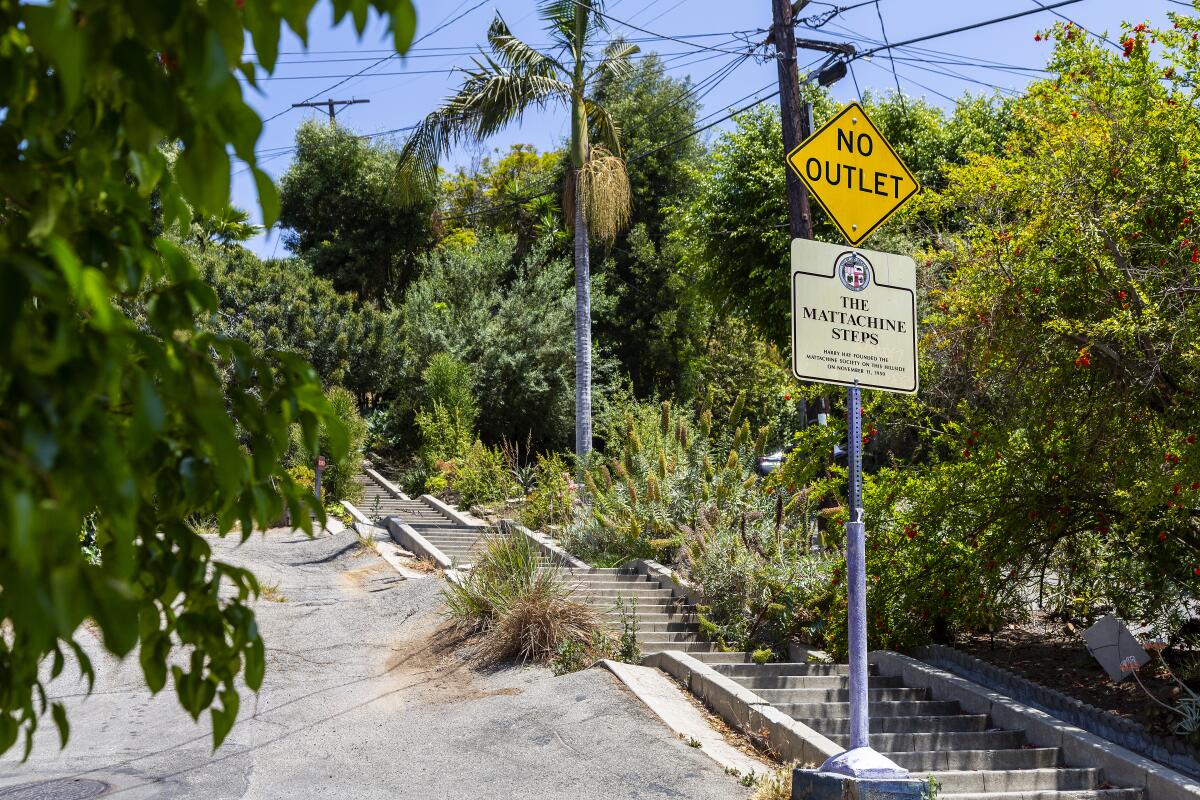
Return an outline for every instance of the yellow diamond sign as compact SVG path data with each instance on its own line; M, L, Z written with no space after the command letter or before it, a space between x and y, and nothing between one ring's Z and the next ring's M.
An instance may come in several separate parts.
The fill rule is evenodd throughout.
M920 190L919 183L867 116L862 106L856 102L849 105L791 152L787 159L789 165L818 200L850 243L857 246Z

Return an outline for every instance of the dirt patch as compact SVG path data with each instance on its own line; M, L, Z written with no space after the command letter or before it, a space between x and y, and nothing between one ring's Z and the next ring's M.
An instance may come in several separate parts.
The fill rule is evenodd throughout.
M349 588L357 592L367 592L367 583L371 580L385 574L395 574L390 565L380 559L361 567L344 571L339 574L339 578Z
M1160 735L1174 736L1173 727L1179 717L1151 701L1133 678L1114 685L1087 650L1080 632L1057 623L1031 622L1005 628L993 637L981 636L965 637L954 644L956 648L984 661L1006 669L1036 683L1141 724L1149 731ZM1182 690L1152 663L1139 672L1142 683L1161 701L1171 705L1181 697ZM1192 675L1200 676L1200 654L1185 652L1167 653L1172 667L1181 678L1190 681Z

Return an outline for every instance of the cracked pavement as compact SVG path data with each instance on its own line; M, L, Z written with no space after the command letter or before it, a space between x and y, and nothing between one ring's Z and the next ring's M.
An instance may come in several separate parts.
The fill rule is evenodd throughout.
M92 694L69 666L50 686L50 697L66 701L72 726L70 743L60 751L54 726L44 717L30 761L20 762L20 747L0 758L0 800L5 797L84 797L93 780L107 785L106 798L385 798L503 800L510 798L632 798L745 798L749 793L704 754L679 740L605 671L596 668L557 678L544 668L473 669L446 643L439 576L406 580L374 554L362 549L352 531L310 540L301 532L276 529L238 546L237 539L209 538L217 557L251 568L276 599L260 599L255 606L267 649L267 673L259 696L244 692L239 720L220 751L212 752L208 715L195 724L177 702L171 685L153 698L145 687L135 653L121 662L103 653L89 630L78 633L98 672ZM54 793L31 784L61 780Z

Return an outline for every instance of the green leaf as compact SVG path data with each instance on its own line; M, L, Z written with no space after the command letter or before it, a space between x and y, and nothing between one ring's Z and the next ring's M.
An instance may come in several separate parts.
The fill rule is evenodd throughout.
M197 138L187 144L177 160L176 173L184 195L194 204L199 211L215 215L222 211L229 201L230 176L229 157L224 147L214 137L202 132Z
M52 717L59 734L61 748L65 748L68 742L70 729L65 708L61 703L54 703L51 707Z
M235 722L239 708L239 697L235 690L227 689L220 693L222 705L220 709L214 707L211 711L213 730L213 750L218 749L225 739Z
M255 181L262 213L263 225L267 227L274 225L278 218L280 210L280 197L276 186L272 178L262 170L253 166L252 171Z
M157 694L165 685L167 674L166 651L170 644L163 635L157 633L151 637L143 639L141 648L139 652L139 659L147 685L152 694Z
M416 10L411 0L400 0L394 5L391 16L391 22L394 46L399 53L407 52L412 43L415 34L417 22Z
M263 641L255 630L245 650L245 667L244 678L247 686L254 691L258 691L261 687L265 672L265 654Z
M46 56L55 67L68 108L73 108L79 100L87 57L86 41L74 19L74 11L70 3L59 0L48 6L20 6L24 16L25 27L36 48Z

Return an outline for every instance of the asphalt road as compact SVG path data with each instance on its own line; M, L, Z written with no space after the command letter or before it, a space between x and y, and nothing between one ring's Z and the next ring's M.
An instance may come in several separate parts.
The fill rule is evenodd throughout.
M338 798L501 799L744 798L749 793L707 757L679 740L606 672L595 668L559 678L539 667L476 671L443 642L439 577L404 580L375 555L359 547L351 531L310 541L301 533L273 531L236 548L233 541L212 540L219 557L252 568L264 584L277 586L274 600L261 599L256 608L268 651L268 669L261 694L243 696L241 717L221 750L212 753L207 716L194 724L175 699L171 685L155 698L145 689L136 656L119 662L102 654L90 632L80 632L98 670L92 695L68 671L50 686L54 697L66 698L72 725L71 742L61 752L50 719L45 719L28 763L11 753L0 758L0 799L29 798Z

